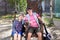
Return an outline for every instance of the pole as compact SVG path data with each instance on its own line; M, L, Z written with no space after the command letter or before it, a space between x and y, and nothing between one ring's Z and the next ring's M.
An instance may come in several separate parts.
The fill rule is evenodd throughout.
M17 9L16 6L16 0L15 1L15 8L14 17L13 22L16 18Z

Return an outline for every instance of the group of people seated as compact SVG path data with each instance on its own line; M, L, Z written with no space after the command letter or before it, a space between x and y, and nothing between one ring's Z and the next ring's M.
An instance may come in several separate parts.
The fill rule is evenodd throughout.
M24 33L24 31L26 31L27 29L28 33L27 33L27 40L31 40L31 37L34 31L37 35L38 36L38 40L42 40L42 31L41 31L42 26L40 26L39 21L40 20L40 22L42 22L43 23L42 19L41 18L36 12L33 12L32 8L27 8L27 12L28 14L24 16L24 14L22 13L18 16L17 20L14 20L14 22L13 21L12 34L14 38L14 40L22 40L22 35ZM25 30L23 29L24 26ZM24 31L23 31L24 30Z

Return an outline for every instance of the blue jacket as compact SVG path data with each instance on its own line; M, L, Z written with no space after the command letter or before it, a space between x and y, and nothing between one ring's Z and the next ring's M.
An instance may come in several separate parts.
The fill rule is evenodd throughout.
M16 32L16 31L18 32L22 31L22 26L24 22L23 21L23 20L19 22L18 20L14 20L14 22L12 24L12 31Z

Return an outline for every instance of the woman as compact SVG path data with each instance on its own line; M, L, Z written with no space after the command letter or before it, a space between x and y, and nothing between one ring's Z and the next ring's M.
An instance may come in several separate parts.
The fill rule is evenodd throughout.
M22 29L23 25L22 27L23 21L23 16L24 18L23 14L20 14L18 18L18 20L14 20L13 24L12 33L12 34L14 38L14 40L21 40L21 38L23 31L22 33Z

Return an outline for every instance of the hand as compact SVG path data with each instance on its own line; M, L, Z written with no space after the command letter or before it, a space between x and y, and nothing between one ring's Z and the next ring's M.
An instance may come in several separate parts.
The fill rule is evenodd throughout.
M41 23L43 26L45 24L42 20Z
M26 29L26 27L28 26L24 25L25 29Z

